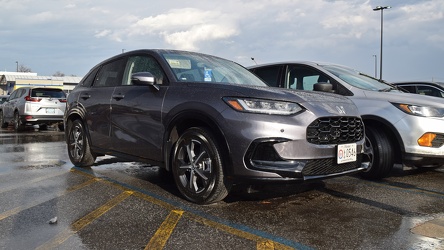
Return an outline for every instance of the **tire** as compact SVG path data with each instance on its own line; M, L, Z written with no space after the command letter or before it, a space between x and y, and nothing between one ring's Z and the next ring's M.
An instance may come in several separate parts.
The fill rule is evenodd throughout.
M58 124L57 123L57 127L59 131L64 131L64 123L63 122Z
M25 126L20 118L19 112L15 112L14 115L14 128L16 132L21 131L23 130Z
M367 170L361 173L361 176L368 179L378 179L386 177L392 169L394 164L394 155L392 145L388 137L384 132L373 127L368 126L370 127L366 127L366 134L364 151L364 155L368 157L369 161L369 166Z
M208 204L217 202L223 200L228 194L230 186L224 181L223 165L221 157L222 153L211 133L205 129L194 127L186 130L179 138L173 150L172 170L174 179L177 186L182 195L189 201L199 204Z
M89 167L93 165L96 158L95 154L91 152L90 147L90 143L83 124L80 120L76 120L71 123L69 127L69 131L67 139L68 153L70 159L73 164L78 167Z
M1 128L6 128L8 127L8 123L4 121L3 113L4 112L0 111L0 122Z
M48 130L48 125L46 124L43 124L39 125L39 130Z

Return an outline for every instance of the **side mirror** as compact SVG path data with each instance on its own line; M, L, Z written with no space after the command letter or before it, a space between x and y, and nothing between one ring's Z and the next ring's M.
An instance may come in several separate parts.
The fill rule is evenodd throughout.
M330 83L322 82L318 82L320 83L317 83L313 85L313 89L314 91L329 92L334 92L333 87L334 86Z
M139 72L131 75L131 80L134 85L147 85L155 87L158 91L159 87L156 84L155 77L149 72Z

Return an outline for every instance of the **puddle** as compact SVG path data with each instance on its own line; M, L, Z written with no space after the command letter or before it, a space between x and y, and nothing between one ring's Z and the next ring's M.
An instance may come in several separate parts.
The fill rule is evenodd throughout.
M425 221L416 226L411 229L411 232L415 234L424 236L437 239L444 240L444 215L441 216L441 217ZM443 248L444 250L444 245Z
M32 164L17 167L17 169L22 170L39 170L49 168L60 167L66 163L66 162L60 160L56 160L54 161L47 161L39 163L40 162L35 162Z

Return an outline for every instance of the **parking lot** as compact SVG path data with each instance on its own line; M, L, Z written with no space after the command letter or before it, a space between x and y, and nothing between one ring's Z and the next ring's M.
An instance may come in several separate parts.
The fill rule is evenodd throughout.
M396 166L389 177L377 182L364 180L356 176L348 176L299 184L246 187L237 187L223 202L206 206L200 206L183 200L170 175L157 167L137 162L123 162L109 156L99 157L92 168L76 168L69 162L63 133L51 130L41 131L28 130L16 134L11 127L0 131L0 249L221 249L444 249L444 168L425 170Z

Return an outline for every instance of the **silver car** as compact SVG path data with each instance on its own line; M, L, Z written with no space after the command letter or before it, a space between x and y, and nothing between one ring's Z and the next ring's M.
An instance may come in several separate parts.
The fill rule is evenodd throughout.
M75 166L88 167L93 165L97 156L107 154L130 160L147 162L172 172L178 189L186 199L201 204L207 204L222 200L228 193L232 185L254 181L279 182L300 181L332 177L364 171L368 164L360 164L364 145L364 127L355 105L347 98L334 94L289 90L269 87L253 74L239 64L218 57L197 53L172 50L138 50L120 54L94 66L69 95L65 117L65 135L70 159Z
M395 163L401 163L412 166L423 167L439 167L444 165L444 102L439 98L406 93L397 89L397 87L377 80L365 74L347 67L338 65L312 62L283 62L253 66L249 69L272 86L290 89L311 90L336 93L350 98L357 106L365 124L366 130L366 153L371 163L368 169L362 175L368 178L379 178L387 176Z
M45 129L49 125L57 125L59 130L63 130L63 117L66 105L66 95L62 89L45 87L22 87L13 91L6 101L0 106L0 123L2 128L6 128L9 124L13 124L16 131L24 129L26 125L39 125L40 128Z

